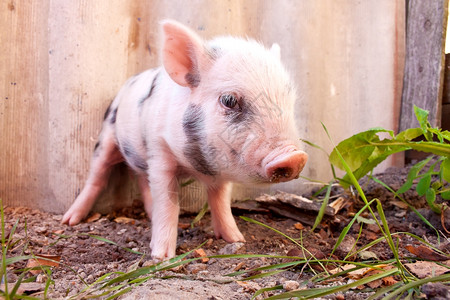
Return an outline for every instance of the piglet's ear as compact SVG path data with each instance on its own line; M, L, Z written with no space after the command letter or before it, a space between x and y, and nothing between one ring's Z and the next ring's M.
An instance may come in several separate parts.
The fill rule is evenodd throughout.
M280 46L276 43L274 43L271 48L270 50L274 56L278 59L280 59Z
M195 33L193 31L177 22L170 20L161 22L164 35L162 54L163 64L170 77L179 85L194 88L198 86L201 80L200 72L202 65L202 60L204 56L203 40Z

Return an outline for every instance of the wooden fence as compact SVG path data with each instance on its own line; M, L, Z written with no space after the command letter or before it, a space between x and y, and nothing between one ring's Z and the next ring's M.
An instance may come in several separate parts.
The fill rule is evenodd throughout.
M99 132L104 111L126 78L136 73L159 64L159 21L165 18L173 18L191 27L206 39L220 34L243 35L257 39L269 46L278 41L282 50L282 58L297 84L299 97L296 112L301 138L314 142L329 151L333 147L323 131L320 121L326 125L336 142L359 131L377 126L398 130L405 54L405 0L358 1L354 0L212 1L171 1L107 0L87 1L13 0L0 3L0 196L7 205L24 205L60 213L70 205L82 187L86 178L91 154ZM110 184L96 209L104 210L118 204L126 204L139 196L125 165L114 169ZM305 147L311 157L303 175L327 181L331 175L326 155L310 147ZM197 199L203 198L203 191L197 186L192 186L182 194L185 209L198 207ZM300 180L271 188L302 192L310 187ZM261 192L257 187L244 188L237 186L233 197L241 198Z

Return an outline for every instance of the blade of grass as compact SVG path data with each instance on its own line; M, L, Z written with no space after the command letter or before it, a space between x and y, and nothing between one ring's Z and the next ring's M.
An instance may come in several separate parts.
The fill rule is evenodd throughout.
M374 199L373 199L358 211L354 216L347 226L345 226L345 227L339 236L333 249L330 255L330 257L332 256L338 247L342 242L349 231L353 225L357 220L358 216L368 208L369 208L371 204L376 200Z
M443 282L450 281L450 274L442 274L444 275L417 280L410 282L402 286L383 298L383 300L388 300L393 298L398 295L400 295L404 292L410 289L421 286L427 283L434 282Z
M4 282L4 287L5 299L8 300L9 298L8 286L7 277L7 272L6 255L7 249L5 231L5 224L4 211L2 199L0 197L0 206L1 228L1 235L2 251L2 258L0 276L0 280L3 284Z
M277 285L273 287L263 288L255 292L251 299L255 299L260 295L266 292L280 290L284 289L282 285Z
M308 255L316 261L318 261L317 260L313 254L302 245L296 241L296 240L280 231L263 223L257 221L253 219L247 217L241 216L240 218L248 222L249 222L262 226L271 230L281 235L289 240L299 247L304 252L308 253ZM326 269L319 261L319 263L324 270L326 270Z
M282 299L293 297L298 297L302 299L310 299L320 297L345 291L352 288L369 283L370 282L389 276L396 274L398 272L397 267L389 270L366 277L360 279L348 284L334 287L317 288L302 290L288 292L277 295L267 298L267 300Z
M9 297L14 298L21 284L23 279L26 274L25 272L22 272L17 278L16 282L14 286L9 295Z
M397 289L403 285L403 282L400 281L393 285L378 289L375 293L376 294L371 295L367 300L371 300L380 299L381 296L385 294L389 294L392 291Z
M435 231L437 235L438 242L440 242L440 236L438 231L426 218L422 216L418 210L413 206L408 203L404 198L400 196L398 191L396 192L390 187L382 181L377 178L376 178L371 175L371 176L368 177L381 185L389 191L395 195L393 196L398 198L404 203L408 206L408 208L412 210L424 223Z
M96 235L82 233L79 235L88 236L103 242L117 246L122 249L131 253L140 255L144 255L145 254L138 251L135 251L131 249L118 245L117 243L103 237Z
M314 231L320 223L325 213L326 208L327 208L330 197L332 184L331 181L328 185L325 197L323 200L323 202L316 218L313 226L310 231Z
M200 221L204 216L208 210L209 204L208 206L208 202L206 202L203 206L201 210L198 213L194 219L191 223L191 228L194 228L194 225Z
M408 278L405 276L404 269L405 269L400 259L397 247L395 245L391 233L390 235L390 230L383 210L381 202L377 199L377 210L385 230L386 235L385 235L387 243L388 243L392 251L397 262L397 266L405 281Z
M384 216L384 212L382 210L381 203L377 198L377 209L381 208L384 219L381 220L384 222L382 226L370 206L367 207L376 222L379 228L389 245L397 261L397 265L402 270L401 272L404 276L403 266L399 258L398 252L396 249L395 245L392 240L390 233L384 231L389 229L385 225L386 220ZM363 200L365 204L369 204L368 203L367 199L363 191L356 178L351 170L349 166L345 161L339 150L336 147L327 129L323 123L322 124L330 140L333 144L335 148L336 152L344 167L347 174L351 181L353 185L357 190L360 196ZM379 212L380 215L380 211Z
M296 261L290 262L277 264L269 265L256 268L225 274L224 276L229 276L231 277L241 275L247 273L249 273L274 269L285 269L297 266L297 265L306 263L308 261L303 258L297 257L292 257L292 259L299 259Z

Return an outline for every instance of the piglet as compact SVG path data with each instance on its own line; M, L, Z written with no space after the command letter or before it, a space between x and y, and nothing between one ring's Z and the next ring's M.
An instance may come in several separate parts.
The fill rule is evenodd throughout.
M179 178L192 177L203 183L206 187L215 236L230 242L245 241L237 226L230 209L231 181L247 184L263 184L289 181L298 177L307 160L307 154L300 150L294 119L294 103L296 99L296 92L288 74L280 61L280 49L276 43L269 50L253 40L230 37L220 37L205 43L196 33L174 21L162 21L163 38L162 53L163 66L145 71L129 79L107 109L98 142L95 146L87 182L78 197L63 217L62 222L71 225L77 224L87 216L100 192L105 188L112 166L124 160L136 172L146 211L151 218L152 224L151 254L156 260L175 256L179 207L178 198Z

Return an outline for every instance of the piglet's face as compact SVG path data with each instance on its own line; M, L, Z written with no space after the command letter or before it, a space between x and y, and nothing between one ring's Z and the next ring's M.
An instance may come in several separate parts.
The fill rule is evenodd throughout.
M183 129L186 136L186 143L183 153L195 170L203 174L246 183L266 183L288 181L298 177L307 160L307 156L299 147L293 112L296 95L295 89L279 58L279 48L276 44L269 50L255 41L239 39L229 37L216 39L206 44L198 36L189 30L176 24L167 23L163 26L166 36L163 51L163 61L167 72L177 84L191 88L190 103L183 116Z

